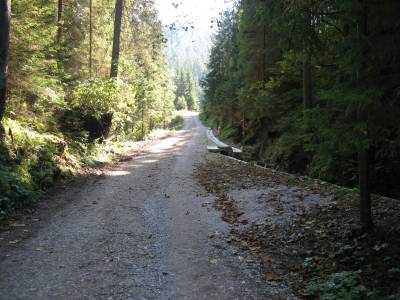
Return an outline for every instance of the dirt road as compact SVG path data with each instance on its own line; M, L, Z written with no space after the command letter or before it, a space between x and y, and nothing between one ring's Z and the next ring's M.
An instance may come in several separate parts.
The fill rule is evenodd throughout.
M14 240L9 237L16 234L13 230L0 234L0 299L254 299L285 299L280 288L268 286L258 264L250 259L246 260L239 251L219 237L229 230L217 211L210 205L214 200L213 196L207 194L198 184L193 175L197 164L203 162L207 144L204 126L200 123L196 114L187 113L185 117L184 129L172 136L152 145L141 154L108 170L104 176L87 178L51 193L45 203L53 203L50 208L44 209L39 220L33 218L30 224L15 224L16 230L26 237Z

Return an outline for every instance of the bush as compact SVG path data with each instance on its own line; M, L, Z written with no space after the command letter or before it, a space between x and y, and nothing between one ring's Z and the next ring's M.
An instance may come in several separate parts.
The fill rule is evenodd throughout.
M116 81L111 79L109 80L91 80L80 83L75 90L72 96L72 106L75 108L80 110L83 114L93 116L100 120L102 115L115 112L119 105L119 99L118 95L119 91L118 85Z
M180 130L183 126L184 121L182 116L180 115L175 115L177 116L173 117L169 124L169 129L176 130Z
M92 141L98 138L104 137L108 137L111 131L123 136L133 125L131 115L134 110L134 99L132 89L129 85L112 79L108 80L101 80L97 79L87 81L79 84L72 95L72 109L69 115L80 115L81 122L84 129L90 133L90 138Z
M360 275L361 271L346 271L344 272L334 273L329 276L328 280L323 282L315 280L310 283L308 287L308 292L315 296L319 296L319 299L324 300L338 300L343 299L354 300L375 299L373 300L383 299L378 296L376 292L369 289L360 283Z

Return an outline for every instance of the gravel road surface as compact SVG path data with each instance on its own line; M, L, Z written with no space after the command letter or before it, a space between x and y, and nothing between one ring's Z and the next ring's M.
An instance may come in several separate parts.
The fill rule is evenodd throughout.
M14 224L14 228L0 233L0 299L230 299L286 299L281 288L268 286L257 262L244 259L240 251L227 243L223 237L229 231L218 212L210 205L215 199L200 187L193 175L197 165L203 162L207 147L206 128L199 122L197 114L186 112L184 128L167 138L151 144L142 154L107 169L103 176L90 176L50 192L43 203L53 203L47 208L43 208L38 219L33 218L23 224Z

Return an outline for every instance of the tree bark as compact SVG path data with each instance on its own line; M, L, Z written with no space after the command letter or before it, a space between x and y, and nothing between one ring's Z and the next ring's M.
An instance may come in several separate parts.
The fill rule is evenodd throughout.
M89 78L92 78L92 62L93 44L93 5L92 0L89 0Z
M62 25L63 11L63 0L58 0L58 4L57 19L57 32L56 41L59 46L62 40L63 24Z
M4 134L4 129L1 123L4 116L6 106L7 90L7 80L8 58L9 48L10 32L11 4L11 0L0 0L0 141Z
M373 227L372 215L371 202L370 185L369 180L369 155L368 150L360 149L358 152L359 181L360 197L360 219L361 227L365 230L371 230Z
M309 37L311 33L311 13L307 11L306 16L306 25L304 42L303 51L303 103L305 108L309 109L314 106L313 100L312 89L312 82L311 59L311 53Z
M141 116L141 139L144 140L145 134L144 116L144 111L145 111L144 107L142 107Z
M57 65L59 71L62 72L63 66L63 50L61 45L63 36L63 21L64 5L63 0L58 0L57 3L57 23L56 44L56 53L57 57L56 61Z
M120 40L122 21L122 17L124 1L122 0L116 0L115 5L115 16L114 25L113 46L112 51L111 68L110 77L113 78L117 78L118 76L118 69L120 50Z
M373 224L371 204L370 179L369 178L369 147L360 147L358 154L359 183L360 195L360 223L362 228L367 231L372 229L374 225ZM361 8L358 19L358 39L361 43L364 37L368 36L368 7L365 0L358 0ZM362 60L357 76L358 85L362 87L365 70L365 67L367 63L367 53L362 53ZM367 122L367 129L368 127L368 121L367 114L360 112L358 118L358 122ZM368 131L361 135L361 140L368 138Z
M312 108L313 107L312 88L312 82L311 61L311 56L310 52L306 49L304 50L303 67L303 97L304 107L308 109Z
M267 78L266 77L266 26L264 23L263 28L263 45L262 56L263 54L262 63L262 81L265 82L266 82Z

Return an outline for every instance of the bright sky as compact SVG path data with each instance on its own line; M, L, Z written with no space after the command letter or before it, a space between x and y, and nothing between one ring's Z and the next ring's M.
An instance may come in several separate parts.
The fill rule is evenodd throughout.
M169 25L173 23L177 23L177 25L192 26L192 25L202 30L208 30L212 33L211 21L218 17L219 13L231 5L232 0L155 0L157 8L159 9L160 17L164 25Z

